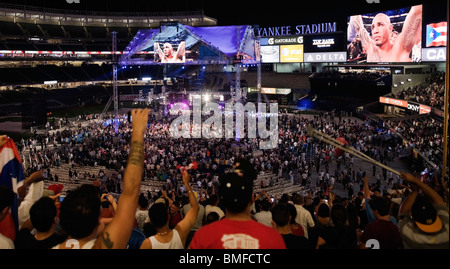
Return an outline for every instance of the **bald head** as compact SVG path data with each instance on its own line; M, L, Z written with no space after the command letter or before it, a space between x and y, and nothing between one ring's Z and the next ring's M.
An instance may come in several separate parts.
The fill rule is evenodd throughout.
M390 41L390 39L393 29L390 19L386 14L380 13L373 18L371 29L372 29L372 38L377 46L381 46L385 44Z
M388 24L386 25L391 25L391 22L389 16L383 13L378 13L374 18L372 24L372 25L377 22L382 22Z

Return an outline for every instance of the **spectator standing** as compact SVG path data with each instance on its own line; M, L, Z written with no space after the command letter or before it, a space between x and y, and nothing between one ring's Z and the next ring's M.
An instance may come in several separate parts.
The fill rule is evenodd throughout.
M319 234L317 242L316 249L356 249L356 231L350 227L346 225L347 219L347 212L345 206L340 203L334 203L331 207L330 215L331 219L331 226L327 229L322 230Z
M115 214L112 220L106 227L99 221L101 212L100 194L97 188L90 184L84 185L69 193L61 204L60 211L60 223L62 228L67 232L68 238L65 242L55 246L54 249L75 248L85 248L89 249L93 248L108 249L125 249L130 238L135 220L135 215L143 172L144 160L144 134L147 128L148 116L150 109L133 109L131 112L133 119L132 126L133 130L131 135L130 146L130 150L127 163L124 174L123 187L119 200Z
M308 239L308 233L309 229L312 229L315 225L315 223L310 212L306 209L303 206L303 202L304 198L300 195L298 194L293 197L293 199L294 205L297 211L297 215L295 221L301 225L302 225L304 232L305 237Z
M193 191L189 183L190 177L187 171L184 171L182 177L184 185L185 185L191 207L184 218L172 229L169 226L170 217L168 206L164 203L156 203L151 206L149 210L149 217L151 222L157 231L156 235L150 237L141 244L141 249L184 249L186 241L190 232L196 221L199 209L198 203Z
M211 212L215 212L219 214L220 219L222 219L225 215L225 214L222 209L218 206L220 201L219 196L216 194L212 194L214 195L211 195L208 201L208 203L205 207L205 214L207 215Z
M317 212L315 212L315 223L316 223L313 229L311 229L310 235L308 239L311 243L312 246L316 247L317 245L317 241L320 234L322 234L322 230L327 229L331 226L330 209L329 205L325 202L321 202L318 206L317 208Z
M404 200L399 209L398 224L403 243L405 249L449 249L449 211L442 197L430 187L414 176L408 173L402 173L401 177L411 184L412 190L410 194ZM423 191L423 195L419 194L419 190Z
M358 244L360 248L367 248L367 241L374 239L378 241L380 249L402 249L402 242L399 230L396 224L391 221L389 213L390 213L390 202L384 198L380 197L374 197L367 203L369 204L375 217L375 221L368 223L365 227L364 231L361 236Z
M12 206L14 198L14 194L12 190L7 187L3 186L0 186L0 222L1 222L8 216L11 205ZM0 249L13 249L15 248L14 243L11 239L3 234L1 230L0 231Z
M271 213L274 228L281 234L286 245L286 249L311 249L309 241L303 236L297 236L293 234L289 223L291 218L289 209L287 204L280 203L276 205L272 208Z
M149 203L147 198L142 194L139 197L138 203L138 207L137 207L135 216L138 228L142 231L144 230L144 225L147 221L149 217L148 214L148 207Z
M29 210L33 203L42 196L43 188L43 171L38 170L30 173L29 177L25 178L22 164L18 150L13 140L5 135L0 135L0 158L3 162L0 162L0 186L5 186L13 191L13 201L0 224L0 233L14 241L16 234L22 225L29 217Z
M205 207L200 202L200 198L197 192L194 192L198 205L199 209L198 213L197 218L187 238L185 246L189 245L192 238L196 231L202 227L203 225L207 223L207 217L205 214ZM183 215L186 216L191 207L190 203L188 202L183 205L182 210ZM215 212L209 212L212 217L212 213L216 214L218 219L219 215Z
M300 224L296 223L295 218L296 220L297 211L294 205L290 203L285 203L288 208L290 212L290 227L293 234L299 236L304 236L304 232L303 228Z
M271 214L272 203L266 199L263 199L261 202L260 207L260 211L255 214L254 215L255 220L269 227L272 227L272 212Z
M225 208L226 212L225 218L202 227L195 233L189 248L194 249L285 249L286 246L282 237L276 230L259 223L251 218L251 207L254 201L253 190L253 182L256 178L257 174L253 167L247 160L241 159L236 159L232 171L228 172L220 179L219 194Z
M30 217L28 221L26 221L17 235L14 242L16 249L49 249L62 242L67 238L67 235L55 232L55 228L57 224L57 208L53 199L49 197L42 197L31 206L30 211ZM32 233L33 229L37 230L34 234Z

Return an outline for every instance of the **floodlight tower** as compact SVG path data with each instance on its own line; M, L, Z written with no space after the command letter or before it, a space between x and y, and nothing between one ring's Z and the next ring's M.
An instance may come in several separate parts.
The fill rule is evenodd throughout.
M237 53L235 56L235 97L234 95L235 99L236 102L240 102L242 98L241 82L241 78L240 74L241 70L241 61L242 63L241 53L240 32L240 27L236 25L236 45L238 49Z
M118 78L117 74L118 70L118 63L116 54L117 50L117 32L113 30L112 35L112 50L113 50L112 54L113 74L113 90L114 110L114 119L115 131L117 134L118 130L118 81L117 83Z
M446 58L445 86L444 105L444 121L443 144L443 167L442 171L441 182L444 188L448 190L444 180L449 176L447 171L448 167L447 161L448 163L448 132L449 128L448 124L449 118L449 97L450 89L449 91L450 84L449 80L450 78L449 74L450 70L449 66L450 56L450 38L447 34ZM449 22L450 16L449 5L449 1L447 1L447 29L449 29Z

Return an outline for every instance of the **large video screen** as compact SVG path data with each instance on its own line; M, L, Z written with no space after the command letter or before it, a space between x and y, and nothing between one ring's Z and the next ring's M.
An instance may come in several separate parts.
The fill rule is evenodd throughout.
M186 42L183 41L178 43L173 44L168 42L163 43L155 42L154 45L154 62L157 63L184 63L186 60Z
M252 64L260 61L260 47L259 42L254 35L253 27L248 25L226 26L193 27L176 22L168 22L161 25L159 29L154 29L140 30L126 48L119 60L122 65L126 65L137 64L141 65L166 64L181 64L185 65L190 64L227 64L231 62L240 62L246 64Z
M348 19L347 40L347 61L358 63L394 63L421 62L422 36L422 5L417 5L409 7L381 12L350 16Z

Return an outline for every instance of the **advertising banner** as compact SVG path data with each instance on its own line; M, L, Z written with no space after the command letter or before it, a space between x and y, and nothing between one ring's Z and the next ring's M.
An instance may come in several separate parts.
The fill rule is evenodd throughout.
M422 51L422 60L425 62L446 62L446 47L437 47L435 48L423 48Z
M261 46L260 50L261 58L261 62L264 63L279 63L280 61L280 47L278 46Z
M334 33L332 34L326 34L314 35L304 36L304 48L305 52L327 52L346 51L345 41L345 37L344 33Z
M303 51L303 45L281 45L280 48L280 62L283 63L292 63L303 62L303 56L304 58Z
M408 102L404 100L401 100L392 98L384 97L381 96L379 99L379 102L384 104L393 105L406 108L408 107Z
M304 53L304 62L310 62L308 63L319 62L346 62L347 58L347 52L343 51L344 52L324 52L308 53Z

